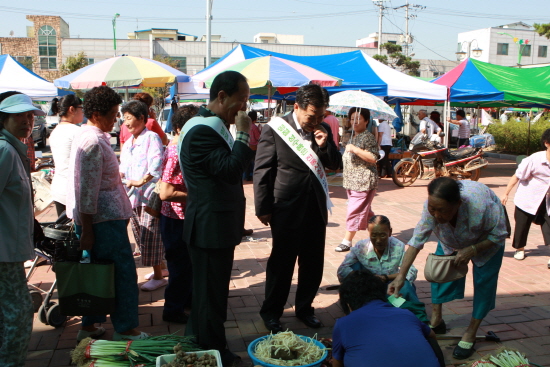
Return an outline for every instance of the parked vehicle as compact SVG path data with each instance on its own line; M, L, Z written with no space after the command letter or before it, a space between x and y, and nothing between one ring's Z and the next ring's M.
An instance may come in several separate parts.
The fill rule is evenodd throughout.
M48 131L45 120L43 116L35 116L34 121L34 125L32 133L32 137L35 143L40 148L44 148L46 145L47 137L49 136Z
M419 177L425 179L429 179L437 177L446 176L456 179L477 181L479 179L482 167L488 165L488 161L483 158L483 152L482 148L477 148L467 147L452 151L431 142L429 140L426 135L419 134L411 141L412 149L412 157L403 158L395 165L392 178L395 184L401 187L411 186ZM433 168L433 170L428 170L428 168Z

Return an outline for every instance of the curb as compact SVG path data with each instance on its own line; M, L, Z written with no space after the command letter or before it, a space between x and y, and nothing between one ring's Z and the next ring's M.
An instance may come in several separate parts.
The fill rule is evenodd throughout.
M510 160L516 162L518 156L509 154L491 153L489 152L484 152L484 157L497 158L497 159Z

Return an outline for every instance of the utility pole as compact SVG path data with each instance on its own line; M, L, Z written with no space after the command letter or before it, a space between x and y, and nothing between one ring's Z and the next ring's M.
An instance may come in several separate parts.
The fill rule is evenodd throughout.
M406 0L406 4L392 9L395 10L405 8L405 33L403 36L403 48L405 56L409 56L410 52L410 48L409 46L412 42L412 38L409 33L409 20L417 16L415 14L409 15L409 10L411 7L416 8L412 10L421 10L426 8L425 6L410 4L408 0Z
M379 7L379 17L378 38L378 49L377 51L378 55L381 55L382 34L382 25L383 11L385 8L383 4L384 0L373 0L374 5L378 7Z
M409 51L409 46L408 48L409 42L409 5L408 0L406 1L405 10L405 15L406 25L405 30L406 34L405 35L404 52L405 56L408 56L409 54L408 49Z
M211 13L212 9L212 1L214 0L206 0L207 9L206 12L206 67L208 67L211 63L211 23L212 17Z

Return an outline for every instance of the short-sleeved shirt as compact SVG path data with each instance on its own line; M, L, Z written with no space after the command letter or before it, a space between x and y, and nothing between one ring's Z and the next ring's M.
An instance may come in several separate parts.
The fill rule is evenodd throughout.
M469 122L465 119L461 119L463 120L459 120L460 125L459 128L458 134L458 138L463 139L470 138L470 127Z
M161 181L167 183L172 184L177 191L187 192L187 190L183 178L180 165L176 143L169 143L164 154L162 176ZM161 214L167 217L175 219L184 219L185 203L164 201L162 203Z
M337 274L340 282L353 271L352 266L357 263L359 263L374 274L379 275L389 275L398 273L405 253L405 246L403 242L394 237L390 237L386 248L380 259L379 259L369 238L359 241L351 249L338 269ZM406 277L412 284L417 276L417 270L412 264Z
M105 133L95 126L83 125L79 133L75 135L71 149L71 155L69 161L68 177L73 178L68 180L67 199L66 210L68 217L73 219L77 225L82 225L79 213L92 214L92 222L97 223L112 220L125 220L131 218L132 214L131 205L120 178L118 161L110 143L110 135Z
M378 180L378 174L376 164L368 162L362 159L357 155L349 152L345 152L342 157L343 163L343 187L347 189L360 192L372 190L377 188ZM366 130L361 133L354 135L348 143L353 145L359 148L371 152L378 160L379 152L377 143L373 134L372 134Z
M378 127L378 131L379 133L383 133L382 138L380 144L382 146L391 146L392 144L391 131L390 125L389 127L388 121L381 121Z
M64 204L66 203L68 175L67 177L72 143L75 135L80 131L80 127L71 123L57 125L50 137L50 144L53 158L55 162L55 174L52 181L51 190L53 199L57 202Z
M146 206L151 195L156 186L156 182L160 179L162 171L163 148L161 140L157 134L145 128L140 134L137 139L132 136L126 142L121 150L119 171L124 174L126 179L139 181L149 173L154 178L140 187L136 187L130 197L130 201L134 209L140 206Z
M162 142L166 136L166 135L157 121L152 118L148 118L146 124L146 128L150 131L154 132L158 135ZM121 148L125 143L132 135L124 123L120 127L120 142Z
M546 156L546 151L541 151L531 155L523 160L518 167L515 174L519 181L514 200L515 205L520 209L530 214L535 215L542 201L546 199L546 205L547 211L550 216L550 198L548 194L550 187L550 164Z
M333 332L333 358L341 362L347 367L375 367L388 366L411 367L438 367L439 363L432 348L426 338L430 333L430 328L419 320L408 310L400 309L380 300L373 300L357 310L353 311L348 315L337 320Z
M498 245L479 253L471 259L478 268L482 266L497 253L504 244L508 234L506 229L504 209L499 199L494 192L482 183L471 181L460 181L462 187L460 193L462 203L458 210L455 228L449 223L442 224L438 223L428 210L428 204L426 200L422 213L421 218L414 230L413 236L407 244L420 250L428 240L433 231L440 241L445 255L449 255L456 251L478 243L484 240L489 240Z

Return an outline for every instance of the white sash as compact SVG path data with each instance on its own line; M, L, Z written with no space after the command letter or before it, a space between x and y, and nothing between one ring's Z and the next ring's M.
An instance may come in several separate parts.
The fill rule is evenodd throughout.
M281 138L302 160L310 169L314 173L324 190L326 197L327 208L330 212L332 214L331 208L334 206L330 199L328 185L323 165L316 154L311 148L309 142L305 142L293 128L283 119L279 117L274 117L268 124Z
M189 131L194 127L200 125L208 126L218 133L221 138L226 142L231 150L232 150L234 144L234 140L228 129L225 126L220 118L216 116L206 117L200 116L196 116L191 119L184 124L182 131L181 129L180 136L178 142L178 155L181 150L181 145L186 134Z

